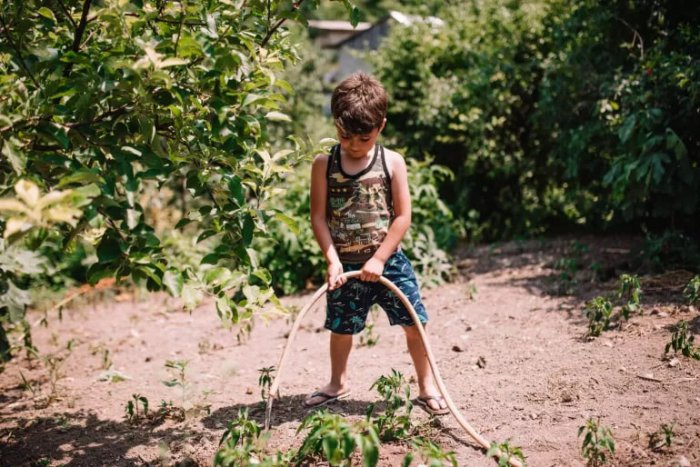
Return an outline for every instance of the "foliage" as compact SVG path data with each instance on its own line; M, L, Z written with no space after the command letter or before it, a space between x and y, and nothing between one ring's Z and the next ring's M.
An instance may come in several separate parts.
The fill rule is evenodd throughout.
M585 312L589 321L588 328L588 332L590 336L598 336L609 326L613 311L613 305L609 300L602 296L598 296L586 303Z
M649 440L649 446L653 451L657 452L665 448L670 448L673 442L673 440L676 434L673 430L675 423L669 424L665 423L660 426L659 430L656 431L651 434Z
M258 370L260 374L258 382L258 385L261 389L261 398L264 403L269 399L270 395L269 391L273 381L273 374L275 370L274 365L269 367L264 367Z
M634 266L640 269L658 272L666 270L685 269L693 271L700 271L700 245L695 238L674 230L668 230L659 235L647 234L643 243L635 252Z
M381 376L374 384L386 404L385 412L377 418L373 417L374 405L368 407L366 419L349 423L341 414L331 413L324 409L314 412L305 418L296 432L307 431L299 449L286 452L277 452L272 456L265 456L263 452L270 433L263 433L257 422L249 418L247 411L239 411L238 417L230 422L222 437L214 461L215 466L261 465L268 466L307 465L311 463L324 462L331 466L350 466L357 450L361 453L362 462L365 467L372 467L378 464L381 441L401 439L410 440L415 452L407 454L402 465L408 466L417 455L431 466L443 466L445 461L457 466L454 453L444 451L432 441L421 436L415 436L416 428L411 424L410 417L411 409L410 392L402 374L392 369L391 376ZM399 414L401 407L405 407L404 414Z
M622 274L619 279L617 294L616 295L617 299L622 301L621 312L623 316L626 320L629 319L630 312L641 311L640 305L642 292L639 279L636 275Z
M599 424L599 419L592 418L587 420L584 426L579 427L578 434L579 438L584 433L581 450L581 454L586 460L588 466L597 467L606 463L609 455L615 454L615 444L611 430Z
M410 396L410 387L405 380L402 374L393 368L390 376L380 376L373 384L370 389L376 388L386 404L384 412L375 418L374 422L378 433L382 441L387 441L404 439L410 436L413 432L413 425L410 418L413 406ZM370 404L367 412L368 418L372 417L375 408L374 404Z
M148 411L149 405L148 400L146 397L139 394L132 394L132 398L128 401L125 407L125 417L129 423L133 423L139 420L143 417L148 417ZM139 411L139 404L142 408L142 412Z
M304 169L285 175L284 187L271 193L271 203L280 207L280 213L269 224L270 236L254 241L254 248L260 252L260 263L270 271L275 289L286 294L305 288L308 282L319 283L325 277L326 264L310 227L310 200L309 196L310 170ZM411 259L422 285L428 287L437 286L452 278L454 274L451 259L445 250L454 245L460 234L458 224L453 218L450 210L441 199L435 187L439 180L452 176L449 171L428 161L422 162L408 160L409 185L413 207L412 226L401 245Z
M520 447L510 445L509 440L507 440L500 444L494 441L491 444L486 455L490 457L498 456L498 467L508 467L511 460L516 459L520 461L521 465L526 466L525 457Z
M688 301L689 305L697 304L700 300L700 275L696 275L687 284L684 289L684 295Z
M432 441L425 438L419 437L412 441L412 446L414 451L407 454L402 462L402 466L409 467L417 452L418 456L423 462L419 465L424 465L430 467L443 467L447 464L453 467L457 467L458 463L454 452L450 451L446 452L440 447Z
M578 2L547 0L529 2L470 0L455 5L447 3L437 14L446 22L442 29L422 24L395 28L375 60L377 73L392 95L392 111L386 133L417 158L428 154L457 174L456 181L441 183L440 191L473 238L490 239L568 230L616 228L641 225L654 232L668 227L697 233L700 203L700 158L697 129L700 119L696 111L700 98L700 62L694 59L700 46L700 5L689 6L668 0L638 2L589 0Z
M375 425L365 422L352 425L345 421L341 415L328 413L325 409L311 415L304 420L297 431L309 428L309 432L305 438L296 456L296 462L301 462L305 459L313 458L320 455L331 466L348 466L352 465L350 460L356 448L360 447L363 457L363 462L366 467L375 466L378 462L380 441Z
M230 421L219 443L219 448L214 457L213 465L219 467L232 467L237 466L260 465L268 467L280 467L290 465L294 452L284 453L278 452L273 456L263 456L263 449L269 437L269 433L263 433L261 428L254 420L250 419L247 410L239 411L237 418Z
M35 1L5 1L0 8L0 117L3 157L0 161L0 193L6 194L11 187L24 187L11 204L2 204L4 249L13 242L33 253L38 250L49 226L60 233L64 249L73 250L75 243L89 238L97 253L85 275L91 285L106 277L129 278L151 290L165 289L178 297L188 282L214 296L221 318L236 322L272 297L269 272L261 268L251 247L253 239L267 234L267 221L283 213L269 202L271 189L283 174L316 150L298 141L289 149L274 152L269 141L268 122L289 118L279 110L292 85L278 77L286 66L298 60L297 49L283 23L288 19L305 22L297 1L279 0L268 2L213 1L185 3L167 0L117 1L66 0L57 4ZM175 229L190 232L199 242L209 239L215 244L207 255L196 258L201 270L181 266L163 253L163 241L142 202L148 189L171 194L164 204L177 206L180 212ZM2 299L22 308L26 298L3 269ZM341 1L357 22L357 13L348 0Z
M359 336L358 343L358 347L362 347L364 346L368 347L372 347L378 343L380 336L374 332L374 328L375 324L368 322L366 324L362 334Z
M700 348L694 346L694 339L695 337L691 332L689 336L688 324L685 320L681 320L676 325L670 342L665 345L664 352L666 355L672 348L675 354L679 352L684 356L699 360L700 360Z
M623 274L619 277L617 289L613 295L608 297L598 296L586 303L584 312L589 321L588 328L588 335L592 337L598 336L609 327L612 320L615 320L619 322L623 319L628 320L631 312L642 312L641 304L642 290L640 281L637 275ZM618 313L614 313L618 306Z

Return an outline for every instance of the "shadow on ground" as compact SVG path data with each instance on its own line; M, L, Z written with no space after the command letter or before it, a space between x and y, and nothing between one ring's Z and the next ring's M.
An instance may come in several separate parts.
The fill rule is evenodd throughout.
M184 443L195 444L205 439L218 441L222 430L242 412L247 411L250 419L263 426L265 408L259 403L234 405L218 409L201 419L185 422L145 420L140 423L117 422L110 420L102 420L93 412L82 411L61 413L36 419L16 419L18 428L1 435L5 442L0 445L0 467L33 466L48 461L69 467L104 465L117 466L148 465L158 459L143 459L128 452L138 446L163 445L163 451L167 452L170 446ZM306 395L293 395L279 398L273 406L271 428L289 422L300 422L316 409L305 409L302 404ZM348 399L324 406L330 411L350 416L364 416L371 402L359 400ZM384 410L384 403L376 403L375 413ZM197 423L201 423L206 429L202 430Z

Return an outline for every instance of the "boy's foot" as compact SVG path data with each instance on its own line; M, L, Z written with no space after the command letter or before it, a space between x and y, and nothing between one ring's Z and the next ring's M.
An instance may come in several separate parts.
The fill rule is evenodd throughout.
M316 391L309 396L303 403L306 408L315 408L323 406L346 398L350 396L351 392L349 389L343 392L336 394L329 394L325 392L321 391Z
M432 415L444 415L450 412L445 401L443 397L439 395L435 395L433 396L422 396L417 398L415 402L423 408L427 412Z

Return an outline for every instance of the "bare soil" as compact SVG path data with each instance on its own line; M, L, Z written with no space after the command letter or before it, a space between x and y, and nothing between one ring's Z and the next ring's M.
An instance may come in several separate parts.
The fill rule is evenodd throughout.
M522 447L530 466L584 466L577 429L593 416L612 430L618 448L609 465L700 465L700 362L681 356L664 358L664 345L670 341L673 326L683 318L695 334L700 334L699 310L684 304L680 291L688 278L687 271L643 276L643 312L593 340L584 338L588 323L582 312L585 301L598 294L611 293L616 286L615 276L627 268L634 241L628 238L578 238L578 244L586 246L571 281L561 279L556 260L572 257L573 238L486 246L460 253L455 261L461 273L455 282L423 292L432 321L428 327L431 345L450 395L470 423L487 438ZM64 310L62 320L52 314L47 327L36 325L31 332L43 359L15 358L0 375L0 466L46 465L89 466L172 465L210 465L227 422L247 407L255 420L262 421L258 369L277 364L291 324L291 319L257 320L249 336L239 343L236 329L223 328L211 302L189 314L181 311L176 301L156 294L141 301L124 293L101 303ZM308 315L283 374L280 400L275 403L270 450L298 447L301 437L295 431L308 412L301 405L304 396L325 382L328 375L328 334L323 328L323 307ZM348 417L362 418L369 404L378 400L378 394L368 388L378 377L396 369L408 377L414 374L401 332L378 313L374 330L379 343L354 349L350 361L353 396L329 408ZM460 466L495 466L448 415L437 421L433 436L444 449L455 451ZM154 413L162 401L173 402L169 415L130 424L125 418L125 407L135 393L146 397ZM653 451L648 440L664 423L673 424L674 437L672 446ZM380 465L399 465L409 447L400 443L382 446ZM167 360L187 360L184 388L162 384L176 375L164 366ZM302 308L312 292L283 299L286 305ZM105 382L109 366L129 379ZM428 418L418 407L414 411L417 423ZM43 314L31 311L29 320L36 323ZM178 407L186 409L185 419L181 420Z

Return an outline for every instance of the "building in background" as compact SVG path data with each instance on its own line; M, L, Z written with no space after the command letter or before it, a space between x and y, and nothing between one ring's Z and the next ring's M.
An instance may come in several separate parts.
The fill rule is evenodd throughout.
M367 23L359 23L355 29L348 21L327 21L323 20L309 21L309 27L312 38L323 47L337 50L337 65L324 79L331 87L356 71L372 72L372 66L364 59L365 53L379 49L382 41L390 32L392 27L399 25L407 26L419 22L427 23L435 28L443 27L444 22L436 17L422 17L414 15L407 15L397 11L391 11L388 15L373 24Z

